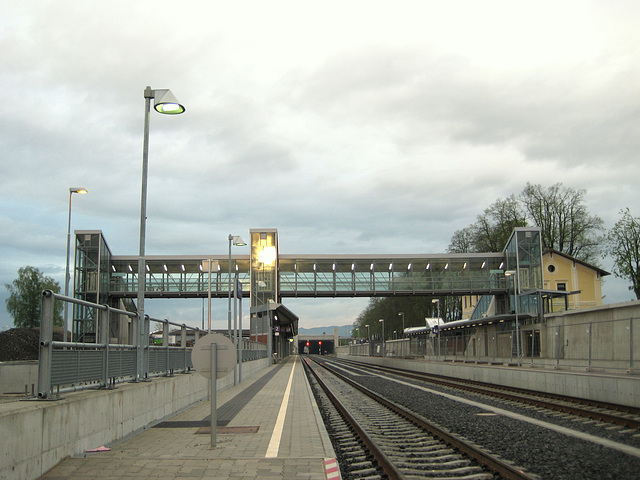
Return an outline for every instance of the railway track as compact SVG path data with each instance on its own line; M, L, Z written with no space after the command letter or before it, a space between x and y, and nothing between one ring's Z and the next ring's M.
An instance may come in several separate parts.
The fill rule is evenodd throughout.
M508 479L531 479L536 478L469 442L460 438L368 390L335 371L330 371L310 359L305 359L305 367L313 379L324 392L339 413L328 414L331 419L330 429L340 455L344 459L343 476L351 478L421 479L426 478L484 480L501 478Z
M640 430L640 409L614 404L526 390L467 380L462 380L454 378L379 366L350 360L344 360L347 363L376 371L427 382L514 402L573 415L613 425L624 427L631 430Z

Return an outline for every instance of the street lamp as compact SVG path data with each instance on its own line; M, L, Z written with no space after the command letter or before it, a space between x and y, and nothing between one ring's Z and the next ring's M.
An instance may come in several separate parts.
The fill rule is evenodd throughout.
M404 338L405 322L404 312L399 312L398 315L402 317L402 338Z
M514 286L514 293L515 315L516 335L517 357L518 366L521 366L521 344L519 322L518 314L519 306L519 297L517 277L518 277L516 270L507 270L504 274L509 277L513 276Z
M438 344L438 360L440 356L440 342L441 344L440 337L439 323L440 319L439 304L439 299L432 299L432 303L437 305L436 306L436 311L438 330L437 338Z
M370 327L367 323L367 325L363 325L367 328L367 340L369 344L370 342Z
M231 299L232 285L231 281L232 275L232 258L231 253L232 245L237 246L243 246L247 245L240 236L236 236L229 234L228 237L229 246L228 247L228 274L229 272L228 281L228 335L230 339L232 338L231 323Z
M228 235L229 247L228 268L229 272L228 281L228 334L230 339L232 338L231 323L231 295L232 287L231 283L232 271L232 260L231 251L232 245L237 246L245 246L246 242L239 236L235 236L230 234ZM236 342L237 358L237 363L236 361L237 368L234 368L234 385L237 385L239 374L238 369L241 364L241 332L239 333L237 329L237 320L234 314L234 326ZM237 286L234 281L234 290Z
M384 358L385 354L385 345L384 326L384 319L379 319L379 321L382 325L382 330L381 328L382 336L382 355Z
M138 311L137 322L137 345L138 349L137 356L137 381L142 376L144 355L143 346L149 342L146 338L144 308L144 299L146 288L146 265L145 252L147 187L148 165L150 109L150 101L154 98L154 109L160 113L173 115L183 113L185 108L168 89L152 90L148 85L144 91L145 105L142 176L140 225L140 251L138 263L138 283L137 306Z
M80 187L71 187L69 190L69 203L68 228L66 258L65 294L66 298L69 296L70 268L70 248L71 226L71 218L72 196L74 193L83 194L87 194L87 189ZM67 341L68 325L68 306L69 302L65 300L64 307L64 341ZM73 337L73 332L71 333L71 341ZM73 324L71 329L73 330Z

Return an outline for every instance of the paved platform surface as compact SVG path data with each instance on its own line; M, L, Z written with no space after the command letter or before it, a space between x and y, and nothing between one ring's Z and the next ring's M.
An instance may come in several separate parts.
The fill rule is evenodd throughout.
M210 423L210 401L204 401L134 436L106 446L110 451L90 453L67 459L46 474L43 478L49 480L78 479L134 479L145 478L171 480L180 479L298 479L320 480L340 478L334 452L298 357L290 357L281 364L270 367L237 385L217 393L218 426L215 447L211 446Z

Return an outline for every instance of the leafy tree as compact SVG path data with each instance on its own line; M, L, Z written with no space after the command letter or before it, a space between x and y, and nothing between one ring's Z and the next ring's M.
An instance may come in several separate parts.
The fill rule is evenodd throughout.
M597 234L603 230L603 221L599 216L589 214L584 204L584 196L587 190L564 187L559 183L546 188L528 183L522 193L521 198L528 215L534 224L541 228L543 248L548 249L554 249L584 261L593 262L598 255L598 247L602 244L603 238Z
M24 328L39 327L41 319L41 314L42 292L47 289L57 293L60 293L60 285L53 278L44 276L40 270L31 266L26 266L18 269L18 278L13 281L12 284L4 284L10 294L6 302L6 309L13 318L14 325L19 328ZM54 308L54 325L63 326L62 309L62 302L56 301Z
M606 241L607 246L606 253L610 254L614 259L614 274L618 277L630 280L632 284L628 289L634 291L636 299L640 299L640 218L634 218L631 214L629 208L620 212L622 217L607 234Z

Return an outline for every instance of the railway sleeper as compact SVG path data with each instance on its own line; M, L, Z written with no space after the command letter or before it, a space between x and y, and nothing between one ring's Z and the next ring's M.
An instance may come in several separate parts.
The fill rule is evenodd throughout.
M440 463L436 462L430 462L426 461L422 462L418 459L410 460L404 459L396 461L396 465L400 468L411 468L419 470L424 470L429 469L435 471L446 470L460 468L465 468L469 467L469 461L464 459L458 458L457 460Z
M481 475L477 477L472 478L487 479L492 479L494 478L492 474L484 471L479 467L475 466L466 466L468 467L456 468L443 471L424 469L403 469L402 471L405 477L414 476L421 478L430 478L428 477L439 478L456 479L467 478L471 475Z
M368 461L368 456L365 451L360 454L349 455L345 455L343 451L343 457L346 461L348 458L350 466L352 464L358 465L356 464L362 464Z
M364 478L381 478L379 474L377 469L370 466L368 468L364 468L360 470L349 470L349 474L359 479Z

